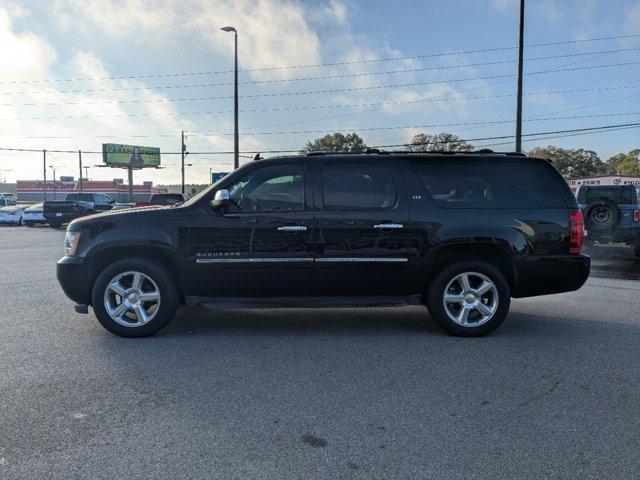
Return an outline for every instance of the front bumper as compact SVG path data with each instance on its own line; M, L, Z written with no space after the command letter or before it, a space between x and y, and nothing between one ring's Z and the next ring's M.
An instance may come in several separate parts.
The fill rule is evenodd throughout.
M26 213L23 215L23 219L25 222L40 223L46 223L47 221L42 214L37 214Z
M83 305L87 305L91 304L91 294L89 278L90 270L88 263L83 257L72 257L66 256L58 260L56 274L59 282L66 296L77 304Z
M586 255L579 255L574 254L570 255L528 257L515 260L518 279L516 289L512 292L512 296L517 298L566 292L577 290L584 285L589 276L590 270L590 257Z

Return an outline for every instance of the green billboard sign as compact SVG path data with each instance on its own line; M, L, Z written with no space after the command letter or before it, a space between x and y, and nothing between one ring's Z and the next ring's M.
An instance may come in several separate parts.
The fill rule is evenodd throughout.
M148 167L158 167L160 164L160 148L131 145L115 144L102 144L103 161L108 166L132 166L141 168Z

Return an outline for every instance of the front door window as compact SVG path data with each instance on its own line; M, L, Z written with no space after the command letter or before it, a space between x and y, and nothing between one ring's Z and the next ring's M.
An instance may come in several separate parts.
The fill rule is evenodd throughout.
M232 205L232 211L240 213L259 213L294 212L303 211L305 207L305 184L303 167L299 165L276 165L254 170L228 188Z

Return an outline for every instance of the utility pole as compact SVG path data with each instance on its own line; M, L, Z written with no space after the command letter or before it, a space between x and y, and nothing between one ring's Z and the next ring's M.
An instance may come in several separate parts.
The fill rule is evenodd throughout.
M185 192L185 162L184 164L185 157L188 153L186 151L185 139L185 135L184 130L182 130L181 137L181 191L183 195Z
M238 33L236 28L232 26L227 26L220 29L226 32L233 32L235 40L234 61L234 169L239 168L239 138L238 117L239 115L238 108Z
M524 42L524 26L525 4L525 0L520 0L519 34L518 61L517 84L517 94L516 117L516 128L515 149L517 153L522 153L522 109L523 87L523 64Z
M85 170L85 177L88 181L89 180L88 173L89 166L83 166L85 167L81 167Z
M79 189L82 194L83 191L83 179L82 168L83 170L82 163L82 159L81 150L78 150L79 160L79 175L80 173L79 182Z
M43 189L44 189L43 194L43 200L46 201L47 192L46 181L47 181L46 172L47 167L46 162L46 150L47 149L43 150L43 174L44 178Z
M239 116L238 87L238 34L236 29L235 34L235 50L234 95L234 169L239 168L239 128L238 124L239 120Z

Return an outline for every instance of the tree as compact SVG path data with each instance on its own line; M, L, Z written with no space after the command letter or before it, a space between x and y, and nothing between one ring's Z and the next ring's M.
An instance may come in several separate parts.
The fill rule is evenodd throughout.
M305 154L311 151L336 152L360 152L365 151L367 147L363 139L354 133L344 135L340 133L334 133L332 134L328 134L322 137L318 138L312 142L307 142L306 146L300 151L301 154Z
M464 140L453 134L443 132L438 134L418 134L413 136L411 143L407 146L407 150L414 152L437 151L457 151L466 152L474 150L473 146L469 144Z
M607 165L605 165L594 151L581 149L567 149L551 146L545 147L537 147L530 151L527 155L548 159L553 163L563 176L570 178L589 176L605 173L607 173Z
M640 149L635 149L627 153L620 153L615 155L608 159L606 163L609 169L609 173L614 174L632 176L640 176Z

